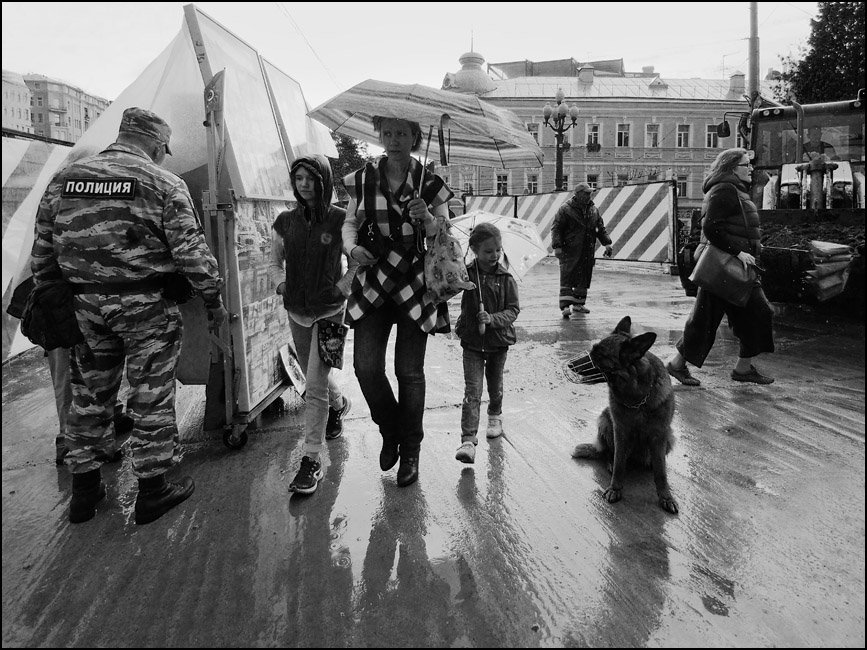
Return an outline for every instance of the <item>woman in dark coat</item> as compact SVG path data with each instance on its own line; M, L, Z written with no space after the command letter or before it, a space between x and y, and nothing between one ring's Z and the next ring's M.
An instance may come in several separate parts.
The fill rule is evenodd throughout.
M717 331L723 316L727 314L729 324L740 343L739 359L731 373L732 380L760 384L771 384L774 379L759 372L751 362L759 354L774 351L772 324L773 310L764 293L761 284L757 282L746 305L739 307L725 301L704 288L699 288L693 308L684 328L683 335L676 345L677 353L667 365L669 374L685 385L698 386L701 382L690 374L686 362L701 368L714 343ZM733 148L721 152L715 160L703 185L705 194L702 210L702 241L710 243L739 259L744 266L757 265L761 249L761 232L757 208L748 195L752 177L752 168L747 150L740 148Z
M612 243L598 210L591 200L592 190L588 184L579 182L574 191L574 196L562 205L555 216L551 231L553 253L560 261L560 287L559 304L563 317L567 318L574 314L590 313L585 304L595 262L595 251L597 238L605 247L605 257L612 256Z

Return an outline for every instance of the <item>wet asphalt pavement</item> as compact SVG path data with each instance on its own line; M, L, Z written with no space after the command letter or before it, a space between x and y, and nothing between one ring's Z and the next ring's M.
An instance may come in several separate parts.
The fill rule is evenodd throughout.
M510 350L505 376L504 437L489 442L482 434L474 466L456 462L463 383L459 341L448 336L434 336L428 343L426 433L417 485L398 489L395 470L378 469L379 438L351 369L351 353L337 379L354 402L343 437L328 443L325 478L311 497L291 496L286 490L297 468L302 440L300 401L291 389L286 394L287 412L267 414L241 451L225 448L218 432L203 432L204 387L180 387L178 413L185 460L174 473L192 475L197 485L194 496L152 524L136 527L131 514L137 488L128 461L103 467L108 493L92 521L74 526L66 522L71 476L53 463L56 416L47 365L35 349L3 365L2 507L3 647L396 647L725 646L865 647L865 566L864 323L822 318L802 308L782 306L775 325L777 351L756 363L777 382L766 387L734 383L729 377L738 345L724 322L696 389L676 385L675 447L669 457L669 479L681 513L672 516L659 508L650 471L629 473L622 501L611 505L601 497L609 478L604 466L570 458L575 443L593 440L596 417L607 402L606 387L569 384L560 372L563 362L609 332L621 317L631 315L635 331L655 331L659 337L650 352L668 359L693 301L684 295L677 278L611 263L597 265L586 316L581 321L562 320L556 305L558 267L545 260L520 285L519 343Z

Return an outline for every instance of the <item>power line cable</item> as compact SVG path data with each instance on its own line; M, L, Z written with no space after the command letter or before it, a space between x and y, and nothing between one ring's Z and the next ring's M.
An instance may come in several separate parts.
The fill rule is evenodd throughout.
M292 25L305 42L310 50L321 65L337 89L341 87L331 70L324 62L306 36L303 31L282 2L275 3L286 16Z

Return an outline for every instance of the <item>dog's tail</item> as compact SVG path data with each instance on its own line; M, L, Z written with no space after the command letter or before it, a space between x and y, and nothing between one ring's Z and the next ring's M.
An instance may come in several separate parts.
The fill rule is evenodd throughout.
M601 458L601 450L591 443L584 443L576 446L573 450L571 454L573 458L596 459Z

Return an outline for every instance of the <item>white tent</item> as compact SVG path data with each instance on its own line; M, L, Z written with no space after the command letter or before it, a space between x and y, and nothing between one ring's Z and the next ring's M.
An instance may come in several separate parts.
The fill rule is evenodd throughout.
M72 148L3 137L4 218L3 223L3 358L32 346L24 337L7 332L7 325L18 326L14 319L9 320L5 313L12 290L29 275L29 254L32 244L34 219L39 200L53 174L64 164L100 151L115 140L123 111L131 105L149 109L164 118L172 128L172 155L166 158L165 166L185 179L196 202L208 188L209 157L204 96L206 85L219 71L224 71L222 92L223 112L222 129L216 153L217 172L227 169L225 181L235 197L293 201L288 167L297 156L315 152L337 158L337 152L328 129L307 117L308 108L299 84L259 55L254 49L192 5L187 5L181 30L159 56L117 98ZM46 149L41 166L28 175L29 188L14 187L17 197L26 194L6 224L7 182L24 157L25 150L38 145Z

